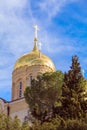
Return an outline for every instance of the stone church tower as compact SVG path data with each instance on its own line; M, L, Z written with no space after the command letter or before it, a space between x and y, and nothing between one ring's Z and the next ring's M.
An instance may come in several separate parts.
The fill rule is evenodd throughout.
M29 53L25 54L19 58L16 62L14 66L14 69L12 75L12 100L10 102L3 100L5 99L0 98L0 111L2 111L6 114L11 115L9 116L13 117L17 115L21 120L22 121L23 121L25 116L27 115L28 107L25 101L24 96L25 95L23 95L26 88L26 87L31 85L31 81L32 79L38 77L36 76L44 73L47 72L53 72L55 71L55 67L51 59L45 55L43 54L42 53L38 48L37 43L38 45L38 40L37 35L38 27L36 26L34 26L35 30L34 45L33 50Z

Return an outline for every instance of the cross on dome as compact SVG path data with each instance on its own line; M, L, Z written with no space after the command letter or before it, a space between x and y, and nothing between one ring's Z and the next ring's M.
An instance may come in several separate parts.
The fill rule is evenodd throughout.
M42 43L40 42L39 44L38 42L39 50L43 49L42 48Z
M35 33L35 37L37 40L37 33L39 29L40 28L36 25L34 25Z
M34 46L33 51L37 51L36 50L38 51L37 43L38 39L37 38L37 33L39 29L37 25L34 25L35 32L34 33L35 37L34 35Z

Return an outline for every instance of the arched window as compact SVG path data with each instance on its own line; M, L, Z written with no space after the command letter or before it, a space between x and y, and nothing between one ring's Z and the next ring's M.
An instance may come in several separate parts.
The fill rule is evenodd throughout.
M23 97L22 96L22 82L20 82L19 87L19 98Z

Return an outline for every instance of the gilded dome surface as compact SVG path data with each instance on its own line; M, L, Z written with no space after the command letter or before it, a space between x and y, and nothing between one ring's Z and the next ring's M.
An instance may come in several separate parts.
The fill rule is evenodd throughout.
M33 50L29 53L22 56L17 60L15 66L14 65L14 70L15 70L21 67L26 66L33 66L42 65L50 67L52 70L53 71L55 71L55 67L51 59L45 55L40 52L37 46L37 42L38 42L37 36L38 26L36 25L34 26L35 30L35 35L34 42L34 46Z
M36 46L36 44L31 52L20 57L16 62L15 67L14 65L14 70L15 70L21 67L26 66L31 66L44 65L49 67L54 71L55 71L55 67L51 59L45 55L40 52L37 48Z

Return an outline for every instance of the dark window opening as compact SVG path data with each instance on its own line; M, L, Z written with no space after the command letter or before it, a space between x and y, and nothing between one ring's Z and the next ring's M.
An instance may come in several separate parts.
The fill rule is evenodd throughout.
M7 114L9 117L10 113L10 108L11 107L7 106Z
M32 82L32 76L30 76L30 86Z
M19 91L19 96L21 99L22 95L22 82L20 82Z

